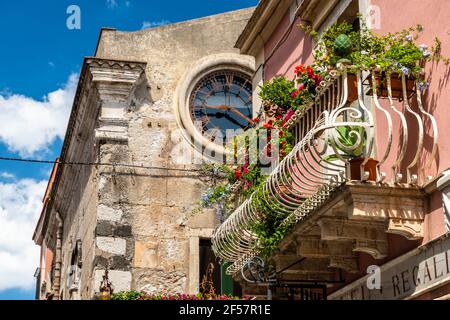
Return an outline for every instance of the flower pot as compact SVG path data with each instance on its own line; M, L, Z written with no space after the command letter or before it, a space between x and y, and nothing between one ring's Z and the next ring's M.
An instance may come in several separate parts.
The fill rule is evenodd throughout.
M355 74L349 74L347 75L348 89L348 95L347 102L351 103L352 102L358 100L358 85L357 78Z
M350 169L350 176L352 180L361 180L361 172L360 168L365 158L354 158L356 159L352 159L349 161ZM377 177L376 165L380 162L372 158L369 158L367 163L365 164L364 169L365 171L370 173L369 174L368 181L376 181Z
M404 97L403 94L402 78L400 74L396 73L392 73L391 76L392 98L402 101ZM377 90L378 97L384 98L388 98L387 80L387 76L385 72L381 72L377 71L375 74L375 78ZM414 78L406 77L406 85L407 97L410 98L415 94L415 86L416 82ZM372 76L370 73L366 80L370 88L367 95L372 95L373 93L372 87L373 88Z

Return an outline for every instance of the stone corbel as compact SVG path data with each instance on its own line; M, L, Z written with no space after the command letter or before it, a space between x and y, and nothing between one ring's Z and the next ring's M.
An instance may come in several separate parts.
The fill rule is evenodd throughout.
M88 64L90 73L92 77L92 82L95 86L97 90L101 106L100 107L99 126L96 130L95 136L97 141L115 141L124 142L128 141L128 119L125 117L126 109L130 107L132 93L137 85L145 70L146 63L138 62L118 61L94 58L90 58L85 61Z
M352 257L331 257L329 267L331 268L335 268L342 269L350 273L358 273L359 271L359 266L358 259L357 255Z
M353 250L353 245L352 241L324 241L319 238L299 237L296 240L298 244L297 247L297 254L303 257L308 258L328 258L332 256L348 257L352 257L354 255Z
M388 233L401 235L410 240L418 240L423 238L423 220L410 219L402 217L397 218L389 218Z
M355 245L353 251L358 252L364 252L369 254L376 259L381 259L387 256L388 245L384 222L357 220L352 220L342 217L333 218L329 217L324 217L318 221L318 224L321 228L321 240L355 240Z
M298 244L297 249L297 254L306 258L321 259L329 259L329 268L338 268L343 269L349 272L358 272L359 269L357 256L354 252L354 246L353 241L349 240L335 241L336 240L328 241L319 239L321 238L299 237L296 240Z
M387 228L386 232L401 235L410 240L415 240L423 238L424 206L425 193L421 190L412 188L405 188L385 186L377 187L366 187L362 185L348 185L350 197L345 200L348 204L348 215L349 219L357 220L378 221L387 221Z

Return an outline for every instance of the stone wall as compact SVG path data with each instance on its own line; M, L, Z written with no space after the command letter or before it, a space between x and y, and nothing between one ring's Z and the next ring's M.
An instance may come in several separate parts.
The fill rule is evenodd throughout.
M54 242L56 225L55 216L58 211L63 219L62 256L61 281L61 299L91 298L94 291L92 287L91 272L93 268L95 252L95 242L96 214L98 203L98 171L96 166L72 165L60 165L62 172L57 191L51 198L55 198L51 216L49 230L54 230L47 233L46 238L51 247ZM73 108L73 115L78 121L74 121L70 143L66 143L67 152L66 162L88 163L97 162L96 142L94 133L99 107L97 91L92 88L91 78L81 76L79 87L79 93L76 99L77 108ZM74 280L78 283L77 290L73 290L69 288L73 283L69 277L71 272L72 260L78 240L82 240L82 250L79 254L81 271Z
M116 166L106 166L95 168L88 172L79 172L81 180L72 188L80 194L66 210L69 214L64 226L63 253L63 273L69 266L74 243L78 239L82 239L83 259L79 294L81 298L89 299L97 292L105 269L110 269L109 277L116 291L133 289L154 292L198 292L199 280L199 265L198 247L200 238L210 238L218 221L212 209L194 216L190 215L207 186L203 178L194 172L171 171L166 168L199 169L198 165L176 165L173 160L180 142L189 147L176 133L179 128L176 107L177 88L180 80L199 60L219 54L237 54L238 50L232 47L251 14L249 9L131 33L106 29L102 31L96 55L99 60L90 66L100 105L98 112L95 132L89 131L91 137L95 136L95 144L86 144L84 148L71 151L75 153L82 150L102 163L111 163L153 166L161 169L131 168ZM117 61L139 61L147 65L141 74L124 62L113 63ZM71 298L65 289L64 298ZM247 61L253 61L247 57L242 57ZM68 179L68 173L61 179Z

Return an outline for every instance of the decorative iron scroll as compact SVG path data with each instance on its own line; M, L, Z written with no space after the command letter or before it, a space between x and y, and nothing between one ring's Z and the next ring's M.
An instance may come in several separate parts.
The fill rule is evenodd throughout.
M241 275L243 279L249 283L255 284L258 283L269 283L276 282L276 273L268 274L267 270L266 265L263 259L257 256L255 256L245 262L245 265L241 269Z

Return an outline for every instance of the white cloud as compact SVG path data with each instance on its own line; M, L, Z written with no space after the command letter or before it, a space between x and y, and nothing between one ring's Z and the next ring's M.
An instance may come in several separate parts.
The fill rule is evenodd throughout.
M12 174L7 172L0 172L0 178L9 179L15 179L15 175Z
M144 21L142 25L141 29L145 29L157 27L162 26L169 24L170 24L170 21L166 20L162 20L160 21L151 21L153 22Z
M54 62L50 61L49 60L48 65L53 68L56 66Z
M31 238L42 208L42 199L47 185L46 181L37 181L30 179L23 179L13 183L0 183L0 291L14 288L18 288L26 290L32 290L35 283L33 276L36 269L39 265L39 249L34 243Z
M19 94L11 94L4 96L0 94L0 142L4 142L10 151L17 152L22 156L31 156L40 151L46 151L51 144L58 138L63 139L65 132L78 81L78 74L72 74L63 88L57 90L50 93L41 101Z
M127 8L131 7L131 1L125 1L125 5Z
M112 9L117 7L118 5L117 0L106 0L106 1L108 8L111 8Z

